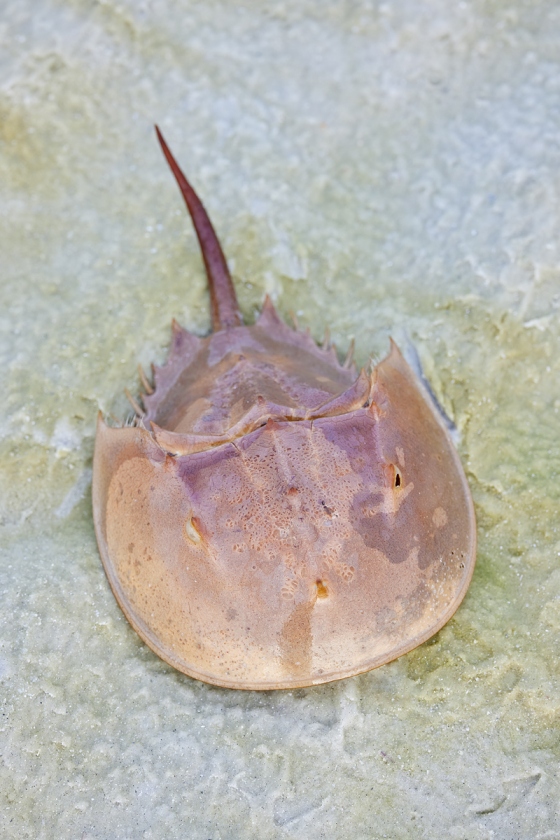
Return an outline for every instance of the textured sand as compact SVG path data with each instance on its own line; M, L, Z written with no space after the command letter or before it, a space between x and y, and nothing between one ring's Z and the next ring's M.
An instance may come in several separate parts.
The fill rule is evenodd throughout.
M556 2L311 2L107 2L22 0L3 3L0 26L0 362L3 409L0 415L0 835L8 840L135 840L432 839L471 840L558 840L560 836L560 693L558 655L560 636L559 430L560 426L560 8ZM455 617L431 642L376 672L319 688L283 693L241 693L213 688L179 675L150 653L123 619L104 577L93 533L89 487L94 427L97 410L125 416L123 389L138 390L137 364L164 360L172 316L201 335L209 328L208 303L196 241L152 131L157 120L215 220L237 281L242 309L250 321L268 291L285 317L292 308L319 339L326 323L342 352L355 335L359 362L386 354L389 336L414 343L439 399L456 422L479 521L479 558L470 592Z

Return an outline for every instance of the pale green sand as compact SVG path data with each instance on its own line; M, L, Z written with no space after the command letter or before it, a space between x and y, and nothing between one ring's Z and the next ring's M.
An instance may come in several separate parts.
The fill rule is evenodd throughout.
M0 20L0 351L3 404L0 420L0 835L7 840L285 840L408 840L559 840L560 683L560 327L560 9L556 2L310 2L103 2L26 0L4 3ZM210 326L205 281L195 236L153 135L157 120L212 216L231 263L246 320L251 320L268 291L285 318L292 309L319 339L326 324L342 354L355 335L358 362L387 353L389 336L415 344L434 391L458 427L460 452L478 509L479 557L471 588L454 618L431 642L376 672L323 687L284 693L242 693L213 688L177 674L148 650L122 616L103 574L93 531L89 482L97 410L126 416L125 388L138 392L137 365L165 359L172 317L202 335Z

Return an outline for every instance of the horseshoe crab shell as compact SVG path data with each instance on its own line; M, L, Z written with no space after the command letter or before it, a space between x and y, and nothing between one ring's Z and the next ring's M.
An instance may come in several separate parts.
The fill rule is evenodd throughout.
M192 335L174 323L172 346L167 364L155 370L154 388L148 383L133 426L110 427L99 417L94 460L93 511L100 554L115 597L133 627L154 652L181 672L209 683L238 689L270 689L308 686L355 675L391 661L425 641L449 620L465 595L475 564L476 536L472 500L458 456L438 412L393 342L388 356L369 373L356 373L351 359L341 365L333 348L317 346L309 335L285 326L267 297L256 324L244 327L225 259L204 208L183 175L158 130L160 142L192 216L206 265L212 306L213 332L205 339Z

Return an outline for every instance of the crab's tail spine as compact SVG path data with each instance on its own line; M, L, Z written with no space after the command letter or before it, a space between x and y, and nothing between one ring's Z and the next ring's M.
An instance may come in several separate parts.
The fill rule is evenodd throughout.
M205 208L178 165L159 129L155 126L157 136L166 159L175 177L191 217L200 245L208 280L211 302L212 325L214 331L242 325L243 321L230 273L219 241Z

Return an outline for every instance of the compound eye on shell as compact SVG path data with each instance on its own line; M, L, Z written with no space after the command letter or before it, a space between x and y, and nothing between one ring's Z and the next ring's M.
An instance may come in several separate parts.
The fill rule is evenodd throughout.
M399 466L393 463L386 463L383 468L383 472L387 486L391 488L397 489L402 487L404 483L403 473Z
M200 544L201 540L201 536L200 532L197 527L197 521L195 517L189 516L185 522L185 531L188 539L195 545Z

